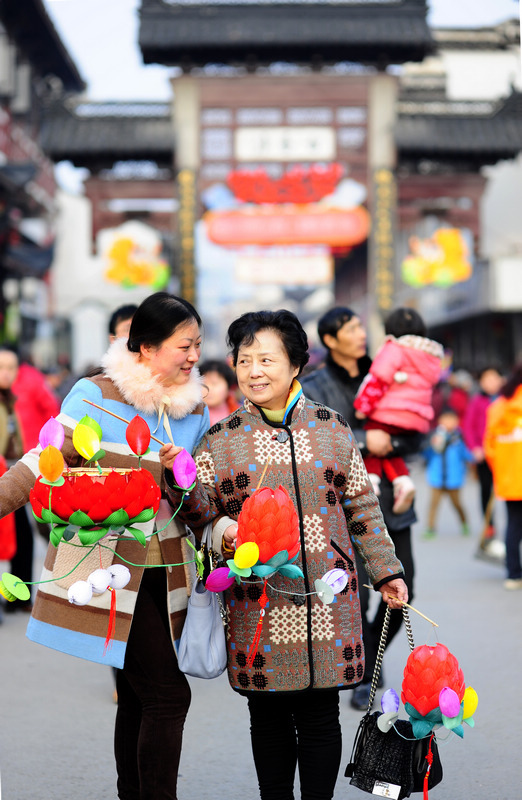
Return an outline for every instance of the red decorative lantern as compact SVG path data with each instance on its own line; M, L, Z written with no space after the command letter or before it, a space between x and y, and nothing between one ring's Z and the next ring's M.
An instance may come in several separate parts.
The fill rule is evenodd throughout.
M292 500L284 487L280 486L276 490L266 487L257 490L244 503L238 519L238 526L237 547L247 542L255 542L259 548L259 560L263 565L276 554L281 551L286 550L290 561L298 552L300 547L300 536L298 515Z
M442 689L450 687L457 695L460 702L463 698L465 689L464 677L457 660L444 645L438 643L434 646L423 645L415 648L409 655L404 672L401 697L403 704L410 703L420 715L424 716L439 706L439 696Z
M144 455L148 449L151 437L151 433L149 427L143 418L137 415L131 421L128 425L126 431L126 439L133 452L138 456Z
M35 518L40 522L51 523L57 526L53 530L60 540L65 526L72 525L83 529L95 526L100 529L98 538L104 535L108 528L115 528L148 521L154 517L158 511L160 499L160 490L151 473L144 469L115 469L98 471L97 469L77 468L63 472L64 482L62 486L52 486L37 479L29 498ZM56 543L56 536L51 539Z

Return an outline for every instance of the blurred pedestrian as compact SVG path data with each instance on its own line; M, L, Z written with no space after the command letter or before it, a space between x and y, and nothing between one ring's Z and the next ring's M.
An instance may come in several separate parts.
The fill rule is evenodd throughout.
M111 315L109 322L109 341L111 344L118 338L128 338L133 317L138 307L134 304L126 304L115 309Z
M442 345L428 338L425 324L418 312L410 308L398 308L389 315L385 322L385 340L375 357L354 401L355 415L359 420L367 420L364 426L365 430L380 429L392 435L407 435L413 432L428 433L434 413L432 405L433 388L439 381L443 351ZM363 456L376 495L380 496L380 483L384 472L392 483L394 496L393 513L403 513L411 506L415 493L415 488L404 459L399 456L378 457L368 453Z
M522 363L516 365L500 392L500 396L488 407L484 443L485 456L492 471L496 497L506 500L507 524L505 536L507 577L503 585L509 590L522 589L522 569L520 549L522 538Z
M19 368L18 356L13 349L5 345L0 345L0 453L5 459L9 467L22 457L24 452L21 427L16 411L16 399L12 390ZM10 570L22 580L30 583L32 579L34 544L32 527L29 520L25 503L28 499L8 511L14 511L16 536L16 551L10 562ZM19 610L29 612L32 608L31 599L24 601L17 599L13 602L6 604L5 610L10 613ZM13 486L13 492L17 494L17 489Z
M318 333L323 346L328 350L324 366L304 376L301 381L306 396L335 410L348 422L361 452L379 457L400 456L406 457L419 451L422 439L421 434L392 435L380 429L365 430L355 416L354 399L371 366L371 360L367 354L367 335L361 319L348 307L334 307L326 312L318 321ZM350 705L357 710L365 710L368 706L371 681L386 609L386 603L379 602L373 618L369 618L369 591L362 585L368 582L363 561L356 550L355 555L358 570L365 656L365 668L361 683L353 690ZM380 486L379 504L397 555L403 566L409 597L413 598L414 565L411 538L411 525L417 520L412 506L402 514L393 513L394 496L392 484L384 473ZM391 642L401 627L403 617L401 612L392 611L387 642Z
M225 360L207 360L200 365L200 373L203 379L204 395L204 400L208 407L211 426L228 416L239 407L234 390L236 386L236 379L234 371Z
M436 520L439 504L444 495L448 496L459 517L461 524L461 532L464 536L469 534L469 527L466 514L462 505L460 495L460 490L466 478L468 464L473 462L473 456L466 446L459 425L459 417L455 409L450 408L442 410L437 420L437 427L430 437L429 444L424 453L427 466L426 475L428 484L431 488L431 495L428 516L428 523L424 538L433 538L436 534Z
M471 397L467 406L462 425L462 430L465 443L473 455L477 477L480 488L480 497L481 507L486 527L481 538L485 540L495 537L494 519L492 513L493 487L493 475L484 454L484 437L486 424L487 410L490 405L498 396L505 381L504 377L496 367L488 366L481 370L478 377L478 392Z
M30 363L24 362L19 365L17 376L12 386L12 391L16 398L15 409L20 423L24 450L26 452L38 444L39 433L43 425L52 417L56 417L59 412L60 404L57 396L52 389L45 375Z

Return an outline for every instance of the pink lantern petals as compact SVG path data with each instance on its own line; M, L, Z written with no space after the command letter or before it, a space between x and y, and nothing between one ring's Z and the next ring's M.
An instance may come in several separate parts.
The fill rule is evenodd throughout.
M138 415L136 415L129 424L126 429L126 439L133 452L138 456L145 454L149 446L151 435L149 427L143 418Z
M205 584L207 590L215 592L220 592L229 588L235 583L235 575L230 576L229 567L219 567L211 572L207 578Z
M57 449L60 450L64 442L64 429L61 423L57 421L54 417L51 417L42 427L39 434L39 442L42 450L51 445Z
M195 483L197 472L195 463L191 455L184 449L175 457L173 468L174 479L177 485L183 489L188 489Z
M461 704L458 695L454 690L448 687L444 687L440 692L439 697L439 706L442 714L450 719L456 717L460 714Z

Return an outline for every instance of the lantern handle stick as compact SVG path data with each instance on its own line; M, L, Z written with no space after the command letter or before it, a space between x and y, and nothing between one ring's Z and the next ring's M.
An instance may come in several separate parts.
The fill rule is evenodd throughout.
M129 421L118 415L95 403L87 399L83 398L83 401L112 416L118 419L128 425ZM165 443L151 434L151 438L155 441L161 445L164 445Z
M267 461L265 465L262 473L256 487L256 491L259 489L262 483L265 476L267 470L271 462L271 457L268 457Z
M418 614L435 627L439 627L438 623L435 622L418 610L406 602L401 600L396 596L390 595L394 599L399 600L402 604L404 606ZM373 589L373 587L364 583L363 586L364 588Z

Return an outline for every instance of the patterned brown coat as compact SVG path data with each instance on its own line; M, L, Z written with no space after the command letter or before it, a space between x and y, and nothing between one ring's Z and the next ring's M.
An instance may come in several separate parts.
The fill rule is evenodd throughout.
M262 582L249 579L226 592L228 619L228 672L231 685L237 691L283 691L350 687L360 682L364 669L361 617L353 546L360 552L375 588L402 573L352 432L341 415L301 396L286 424L270 423L256 406L246 400L241 408L208 431L195 452L199 482L186 500L180 516L189 524L202 524L222 514L236 521L244 501L256 488L269 456L272 461L263 481L263 486L285 486L295 503L300 523L301 550L295 563L303 569L304 579L290 579L277 574L268 579L268 599L259 646L252 668L247 668L247 655L259 619ZM331 605L324 605L315 592L314 581L336 566L349 572L348 584ZM169 489L170 500L177 505L179 497L175 490Z

